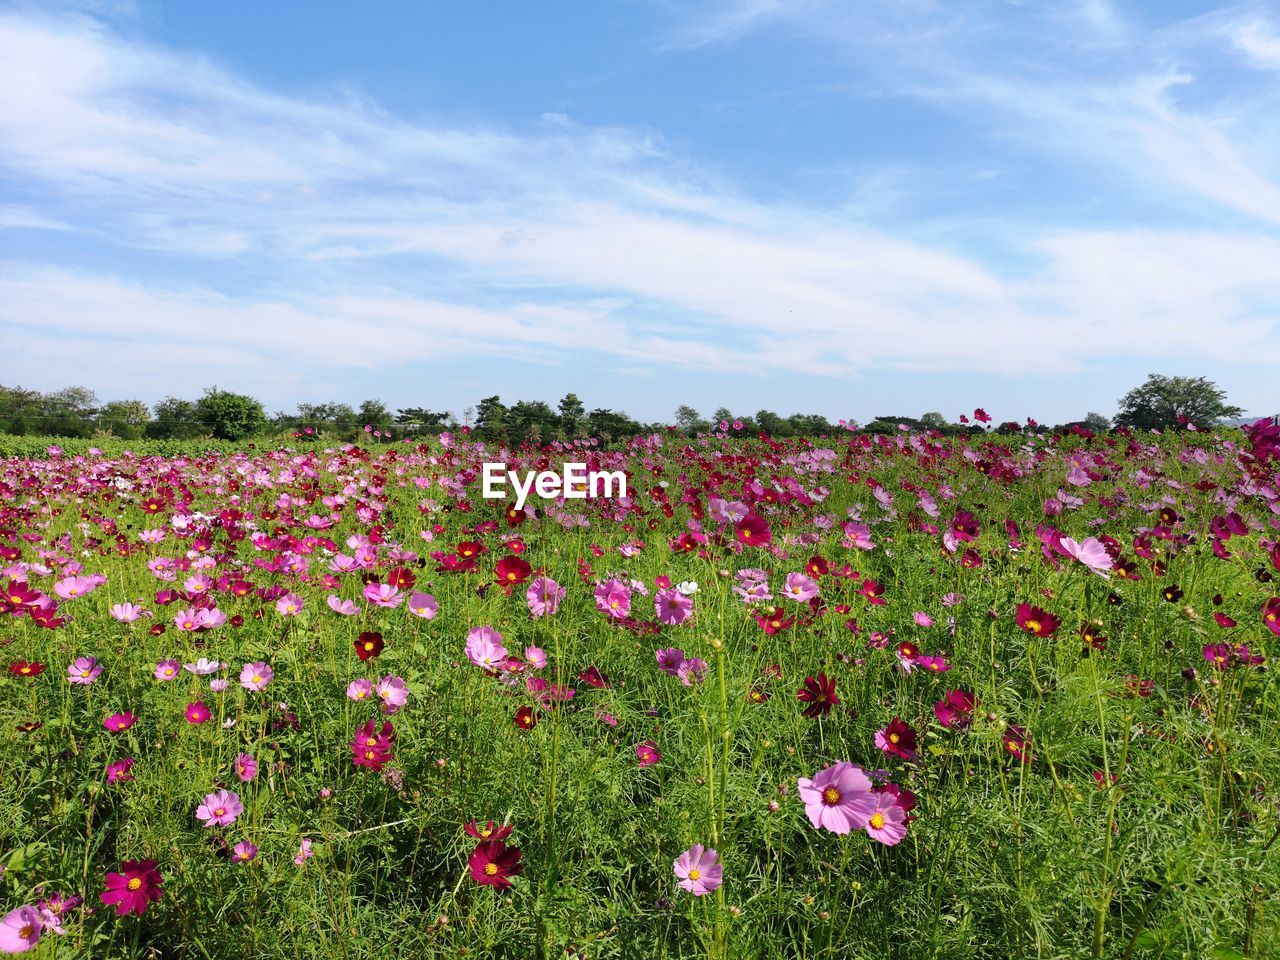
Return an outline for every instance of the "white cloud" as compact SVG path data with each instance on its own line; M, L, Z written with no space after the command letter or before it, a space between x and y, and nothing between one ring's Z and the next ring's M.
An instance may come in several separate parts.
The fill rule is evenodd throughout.
M1244 52L1258 65L1273 68L1280 68L1280 37L1266 21L1253 20L1236 27L1231 34L1231 38L1237 47Z
M251 375L302 378L302 371L364 370L472 355L544 363L578 363L585 354L623 367L759 374L786 372L845 378L873 367L1009 374L1075 371L1096 359L1121 355L1264 359L1280 344L1276 315L1265 307L1280 300L1278 242L1262 233L1035 229L1023 238L1036 259L1022 274L792 203L752 201L668 148L656 132L582 127L560 115L544 118L534 134L405 122L352 94L281 97L205 61L122 40L91 20L0 18L0 164L61 210L78 210L76 228L201 265L250 264L273 277L269 287L222 292L215 282L147 283L113 274L10 261L0 273L0 318L21 356L59 355L67 379L91 380L90 371L138 369L190 385L190 366L223 385ZM1113 163L1133 163L1133 150L1160 162L1167 178L1222 203L1280 223L1280 197L1217 123L1175 111L1164 85L1134 87L1112 108L1099 88L1020 87L1010 79L939 65L959 96L997 104L1060 129L1057 138L1106 149ZM756 3L727 10L742 28L796 8ZM46 216L29 203L22 216Z

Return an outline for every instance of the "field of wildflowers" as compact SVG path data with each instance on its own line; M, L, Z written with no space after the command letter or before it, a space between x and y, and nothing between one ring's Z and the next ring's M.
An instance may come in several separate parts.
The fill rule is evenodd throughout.
M1275 957L1280 936L1280 695L1268 665L1280 628L1280 430L1262 422L1243 431L1089 435L870 436L849 431L820 441L658 433L613 450L579 442L506 449L461 435L374 446L146 450L72 445L0 460L0 951L46 957L979 958ZM572 461L628 474L630 498L499 503L478 495L483 463L541 470Z

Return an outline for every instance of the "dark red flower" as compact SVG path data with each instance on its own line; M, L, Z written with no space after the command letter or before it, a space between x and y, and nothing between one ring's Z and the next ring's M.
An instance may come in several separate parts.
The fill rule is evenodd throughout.
M836 691L836 681L820 671L817 677L807 676L804 682L805 686L797 692L798 699L808 705L802 712L803 717L812 718L828 715L840 701Z
M523 730L530 730L537 725L538 719L534 711L528 706L522 706L517 710L513 719L514 724L519 728Z
M46 668L45 664L38 662L28 662L19 660L13 663L7 668L12 675L19 677L34 677L40 675Z
M382 635L377 632L362 632L354 643L357 655L361 661L366 661L372 657L376 657L382 653L385 645Z

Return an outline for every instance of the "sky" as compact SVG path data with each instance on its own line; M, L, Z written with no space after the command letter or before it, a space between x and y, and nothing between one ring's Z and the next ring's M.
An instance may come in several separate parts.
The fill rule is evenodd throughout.
M1252 415L1280 410L1280 0L1223 5L1175 0L562 0L553 3L315 0L194 3L147 0L0 0L0 382L45 390L84 384L106 399L197 398L206 386L254 394L272 411L325 400L462 411L484 396L554 402L571 390L587 404L668 422L677 405L858 419L938 411L952 419L981 405L995 417L1053 423L1115 412L1118 398L1152 372L1210 377Z

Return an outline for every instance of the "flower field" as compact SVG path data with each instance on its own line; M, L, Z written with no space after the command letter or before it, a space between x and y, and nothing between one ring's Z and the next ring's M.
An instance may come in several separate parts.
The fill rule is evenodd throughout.
M240 449L61 448L0 461L0 951L52 957L970 958L1275 957L1280 936L1280 694L1269 666L1280 630L1280 430L1263 421L1243 431L1150 434L910 433L779 441L733 433L651 435L610 450L583 441L507 449L459 435L383 445ZM479 493L483 463L547 471L569 461L628 475L628 498L488 500Z

